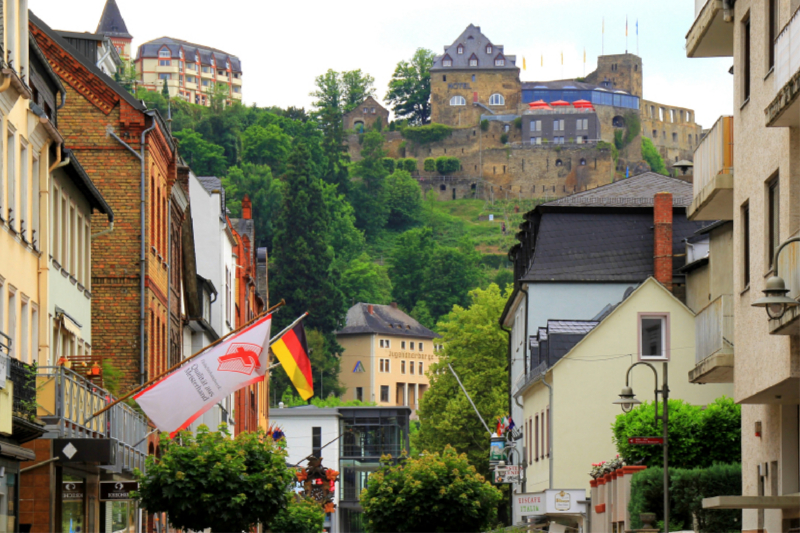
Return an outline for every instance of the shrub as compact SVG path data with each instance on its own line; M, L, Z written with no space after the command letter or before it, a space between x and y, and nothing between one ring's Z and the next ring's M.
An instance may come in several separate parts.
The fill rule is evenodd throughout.
M508 135L507 133L503 133L502 135L501 133L500 140L501 144L507 144L508 140Z
M413 174L413 173L417 172L418 168L418 164L417 159L413 158L405 158L397 160L397 168L401 169Z
M433 158L426 158L424 161L423 167L424 171L429 172L435 172L436 170L436 160Z
M651 168L652 171L663 175L668 175L667 169L663 159L660 153L649 138L645 137L642 137L642 156Z
M489 122L487 119L483 119L480 124L480 127L483 132L484 132L488 131L489 127Z
M396 167L396 160L390 157L386 157L382 159L382 163L385 169L390 173L394 171Z
M427 144L440 141L448 137L452 134L452 128L446 125L433 123L424 126L410 127L403 128L401 132L404 138L414 142L419 145Z
M396 125L395 121L390 121L388 127L388 131L390 131L391 132L396 130Z
M382 124L382 118L380 117L376 117L376 119L373 125L373 130L379 132L381 132L383 127Z
M514 126L518 129L521 130L522 128L522 117L516 117L513 122Z
M459 170L461 165L459 158L445 156L441 156L435 159L435 167L438 172L443 175L451 174Z

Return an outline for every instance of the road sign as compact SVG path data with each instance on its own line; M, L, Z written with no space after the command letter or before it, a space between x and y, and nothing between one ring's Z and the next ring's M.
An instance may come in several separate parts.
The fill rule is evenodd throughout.
M495 484L507 484L520 483L521 469L520 465L507 465L502 467L496 467L493 473L493 479Z
M628 444L641 445L663 445L664 440L663 437L632 437L628 439Z

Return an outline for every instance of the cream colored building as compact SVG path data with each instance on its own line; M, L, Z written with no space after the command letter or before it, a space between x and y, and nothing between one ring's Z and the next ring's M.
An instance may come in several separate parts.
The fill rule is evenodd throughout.
M178 97L195 104L210 105L212 96L217 90L226 97L228 103L242 100L242 75L241 62L238 57L219 50L167 37L162 37L139 46L135 63L137 78L144 87L150 90L162 91L165 81L171 97Z
M800 307L789 308L781 318L770 319L763 308L753 307L776 270L794 300L800 299L800 242L787 242L800 236L800 100L798 94L800 71L800 55L795 53L800 22L799 0L710 0L695 2L695 19L686 37L687 55L692 58L724 57L733 59L733 87L719 87L720 91L733 91L732 132L725 131L723 119L699 145L695 157L694 199L688 215L695 220L722 220L732 222L730 265L732 280L729 297L719 308L723 316L733 315L733 341L722 348L727 357L710 357L713 347L697 354L701 364L689 378L699 383L708 376L732 374L726 368L732 359L735 400L742 405L742 495L730 495L706 503L711 508L743 508L742 530L774 532L800 529L800 337ZM773 254L786 244L775 265ZM709 324L713 326L713 313L709 312Z
M695 363L694 313L652 276L627 294L623 300L593 320L551 320L531 343L531 358L540 357L549 362L532 370L514 397L523 403L523 419L514 421L522 431L526 466L525 493L540 492L548 488L561 489L589 488L590 477L588 473L592 463L614 458L617 453L609 428L621 412L619 406L612 403L625 383L626 371L633 362L648 361L658 370L660 383L663 361L669 364L670 398L683 400L694 405L705 405L724 395L731 396L734 388L729 384L714 384L696 388L684 378ZM642 366L632 371L632 386L640 401L653 401L653 374ZM641 339L652 339L653 344Z
M340 382L348 389L343 399L374 402L380 406L407 406L416 411L420 399L429 387L427 372L431 364L438 361L439 335L421 325L416 320L397 308L396 304L388 305L358 303L348 310L345 327L337 332L337 341L344 347L340 368Z

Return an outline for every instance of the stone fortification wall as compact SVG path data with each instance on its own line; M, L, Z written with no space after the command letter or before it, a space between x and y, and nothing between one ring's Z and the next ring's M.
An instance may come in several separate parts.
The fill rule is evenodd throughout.
M475 70L437 72L431 74L431 121L455 127L465 127L477 125L482 114L489 114L489 109L496 114L513 113L517 108L521 98L521 85L519 79L519 69L491 70ZM504 99L504 105L489 105L492 94L501 94ZM450 101L453 96L463 96L467 105L451 106ZM473 105L475 97L480 105Z
M642 131L645 136L650 138L663 157L668 169L672 169L672 164L680 160L686 160L693 161L695 150L702 135L702 127L694 121L696 115L692 109L677 107L644 100L641 104Z

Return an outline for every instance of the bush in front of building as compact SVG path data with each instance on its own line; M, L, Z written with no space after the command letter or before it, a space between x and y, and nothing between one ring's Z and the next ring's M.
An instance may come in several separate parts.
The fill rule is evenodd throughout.
M441 156L436 158L435 163L436 169L440 174L445 175L451 174L458 171L461 167L461 163L459 159L455 157L445 156Z
M321 505L313 500L291 494L288 506L280 512L269 525L270 530L274 532L289 533L305 533L322 531L325 519L325 514Z
M260 429L256 432L242 432L232 440L225 424L217 431L211 432L206 425L201 425L195 435L185 430L172 440L162 432L160 444L161 456L149 455L146 460L146 472L135 471L139 487L137 496L140 506L153 513L166 512L172 526L179 529L200 531L209 528L214 532L250 531L260 523L267 525L288 505L291 497L290 487L295 481L295 472L286 466L286 454L269 435Z
M370 476L367 488L361 493L360 500L370 532L479 532L492 528L497 523L497 509L502 499L502 493L489 482L468 462L466 454L459 454L449 445L440 453L426 453L394 465L385 462L381 469Z
M402 158L397 161L397 168L404 170L412 174L417 172L418 168L418 163L417 159L413 158Z
M433 123L421 126L407 127L401 129L401 133L404 138L414 142L418 145L422 145L441 141L447 138L452 134L453 128L443 124Z
M436 160L433 158L426 158L423 164L423 168L425 172L435 172L436 170Z
M394 172L396 165L397 161L393 158L389 157L384 157L382 161L384 168L386 168L387 172L391 173Z

